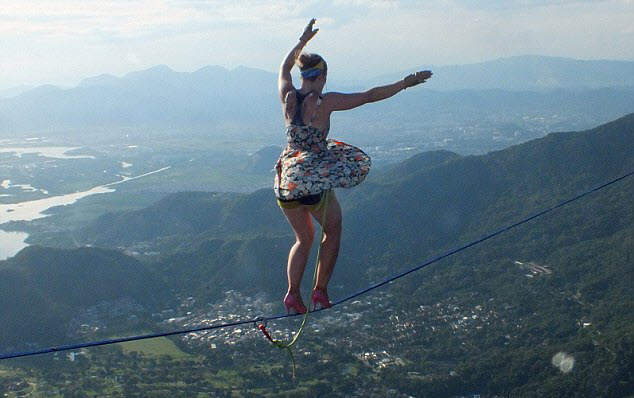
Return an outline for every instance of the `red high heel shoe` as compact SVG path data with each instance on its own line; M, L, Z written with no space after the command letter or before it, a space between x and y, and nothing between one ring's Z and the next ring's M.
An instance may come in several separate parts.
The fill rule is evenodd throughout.
M319 289L315 289L313 292L312 298L313 310L317 310L317 304L319 304L322 309L326 309L332 307L332 303L329 301L328 294L323 290Z
M290 293L287 293L284 299L284 305L287 311L287 315L291 314L291 309L296 313L303 314L307 312L307 309L303 303L300 296L299 299Z

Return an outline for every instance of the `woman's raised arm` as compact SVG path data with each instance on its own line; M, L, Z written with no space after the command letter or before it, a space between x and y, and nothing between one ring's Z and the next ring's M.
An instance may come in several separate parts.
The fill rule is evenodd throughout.
M291 71L302 50L311 39L315 36L319 29L313 29L316 19L313 18L306 27L300 38L298 43L287 55L280 66L278 81L278 90L281 100L284 101L287 92L293 88L292 82Z
M413 74L409 75L403 79L391 84L382 86L375 87L365 92L347 94L334 92L326 94L323 101L323 105L328 107L332 111L341 111L355 108L368 103L380 101L388 98L407 88L423 83L432 76L432 71L421 71Z

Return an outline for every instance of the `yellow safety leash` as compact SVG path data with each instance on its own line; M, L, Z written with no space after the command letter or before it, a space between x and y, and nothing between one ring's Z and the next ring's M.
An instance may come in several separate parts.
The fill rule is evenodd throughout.
M310 299L309 301L309 305L303 317L302 322L298 331L290 342L287 343L280 340L273 339L270 334L266 329L266 323L262 324L255 324L258 328L272 344L278 348L287 350L292 362L293 368L293 380L295 379L296 373L296 363L291 347L296 343L303 332L307 321L310 310ZM318 208L325 205L322 216L320 240L319 239L320 244L317 253L317 255L313 277L312 285L313 289L315 288L317 279L317 273L321 246L324 236L324 227L330 196L329 190L324 192L325 197L322 203L321 202Z

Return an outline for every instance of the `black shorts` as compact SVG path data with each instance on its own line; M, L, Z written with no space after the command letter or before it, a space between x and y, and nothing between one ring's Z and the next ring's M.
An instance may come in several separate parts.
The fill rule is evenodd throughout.
M327 190L317 194L303 197L293 200L284 200L277 197L277 202L280 207L284 209L293 209L303 205L305 206L309 206L313 208L318 208L321 204L324 198L328 195L332 194L332 190Z

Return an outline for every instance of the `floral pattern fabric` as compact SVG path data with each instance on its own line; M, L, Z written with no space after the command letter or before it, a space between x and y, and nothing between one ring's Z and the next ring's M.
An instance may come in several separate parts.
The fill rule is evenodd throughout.
M325 139L327 134L316 128L291 124L287 128L287 146L281 154L275 167L276 173L274 188L277 197L283 200L294 200L311 195L315 195L332 188L349 188L357 185L363 181L369 172L371 164L371 158L360 149L342 142L331 139Z

